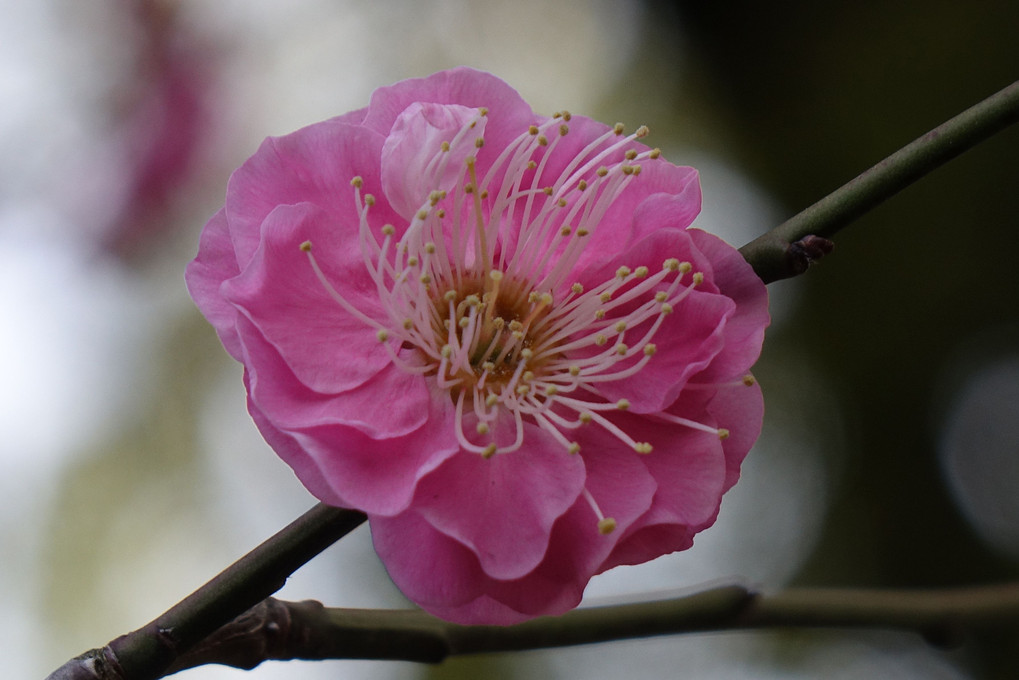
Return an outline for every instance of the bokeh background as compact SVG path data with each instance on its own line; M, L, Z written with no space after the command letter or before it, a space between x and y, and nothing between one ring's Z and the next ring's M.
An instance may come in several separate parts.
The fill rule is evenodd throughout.
M915 137L1019 77L1019 5L1011 0L870 2L668 2L631 0L524 0L520 2L289 0L0 0L0 644L8 677L42 677L66 659L146 622L314 503L260 439L245 413L240 375L186 295L181 276L204 222L221 204L228 176L264 138L364 105L374 87L464 63L493 72L517 87L540 113L567 108L612 123L647 124L668 159L700 168L706 204L698 224L740 245L816 200ZM758 371L769 404L765 430L716 524L690 551L597 577L587 592L589 603L644 599L735 579L773 591L790 584L910 587L988 583L1019 578L1019 134L1017 129L1004 132L889 201L838 236L836 253L802 278L771 285L775 318ZM458 660L439 666L353 661L263 664L250 677L357 678L1019 678L1015 629L968 638L947 652L906 633L825 631L714 634ZM297 573L280 595L340 606L403 607L361 528ZM208 666L180 676L190 680L244 677L241 671Z

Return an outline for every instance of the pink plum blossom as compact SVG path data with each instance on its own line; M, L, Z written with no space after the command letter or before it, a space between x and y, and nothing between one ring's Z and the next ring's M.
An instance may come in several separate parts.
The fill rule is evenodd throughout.
M539 116L504 82L486 73L459 68L378 89L367 107L267 141L230 179L225 206L208 222L186 277L192 297L216 329L227 351L244 365L249 410L261 433L313 494L328 504L362 510L368 515L375 547L393 580L410 599L442 618L461 623L509 624L574 608L592 576L619 565L640 563L691 546L695 534L714 523L722 496L737 480L742 460L760 432L763 410L760 390L748 371L758 357L768 319L766 288L735 249L708 233L688 228L701 208L697 171L671 164L642 143L646 127L632 133L568 113Z

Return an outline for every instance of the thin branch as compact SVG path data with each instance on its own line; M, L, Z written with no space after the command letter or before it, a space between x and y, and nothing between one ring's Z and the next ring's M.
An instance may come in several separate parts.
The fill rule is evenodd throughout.
M172 608L142 628L114 640L102 648L93 650L73 659L52 673L47 680L155 680L163 676L176 659L211 634L278 590L294 571L366 520L364 513L319 504L257 547Z
M760 237L742 247L740 251L766 283L803 273L809 264L828 251L816 248L824 242L830 251L830 238L842 228L914 182L969 149L1019 120L1019 81L1009 86L958 115L904 147L837 190ZM813 246L812 251L810 237L814 237Z
M513 626L458 626L417 611L391 611L326 608L316 601L284 602L271 598L212 636L179 661L171 672L214 662L250 670L265 660L377 659L436 663L455 655L541 649L665 635L739 629L837 628L876 628L914 631L933 642L957 640L968 631L996 625L1019 623L1019 583L938 590L791 589L771 595L755 593L740 585L712 588L693 595L655 602L579 609L559 617L548 617Z

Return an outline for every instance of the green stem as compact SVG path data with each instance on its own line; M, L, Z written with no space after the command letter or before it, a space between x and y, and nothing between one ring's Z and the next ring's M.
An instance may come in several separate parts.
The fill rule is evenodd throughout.
M177 658L212 633L277 591L294 571L366 520L364 513L319 504L257 547L162 615L142 628L111 641L106 647L89 652L69 662L49 676L48 680L68 680L82 678L98 680L154 680L161 677Z
M845 226L922 177L969 149L1019 120L1019 80L939 126L901 149L827 196L760 237L742 247L740 251L762 279L767 283L802 273L813 258L792 246L806 237L813 236L829 239Z

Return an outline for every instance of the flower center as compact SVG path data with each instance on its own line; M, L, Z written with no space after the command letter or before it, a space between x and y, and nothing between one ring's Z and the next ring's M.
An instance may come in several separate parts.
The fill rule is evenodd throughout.
M704 280L689 263L665 258L659 271L621 266L606 280L583 285L575 279L578 264L611 204L640 173L640 161L657 158L660 151L637 147L633 141L648 134L645 127L626 137L620 124L566 159L553 151L569 132L568 112L528 128L497 155L482 179L478 177L477 154L485 138L471 135L488 111L480 108L445 140L422 152L426 195L399 239L394 225L383 226L380 241L367 219L375 200L357 176L351 182L360 215L359 245L387 318L382 323L352 306L330 283L314 258L310 241L301 245L322 284L341 306L376 330L377 338L396 366L423 376L448 393L456 408L456 435L462 447L486 457L516 450L523 444L525 423L540 427L572 454L581 449L570 433L593 423L641 453L650 453L651 444L636 440L612 421L611 412L630 408L627 399L610 401L598 386L635 376L657 352L652 340L667 315ZM726 436L728 432L663 413L656 417ZM550 171L553 163L565 164L560 170Z

